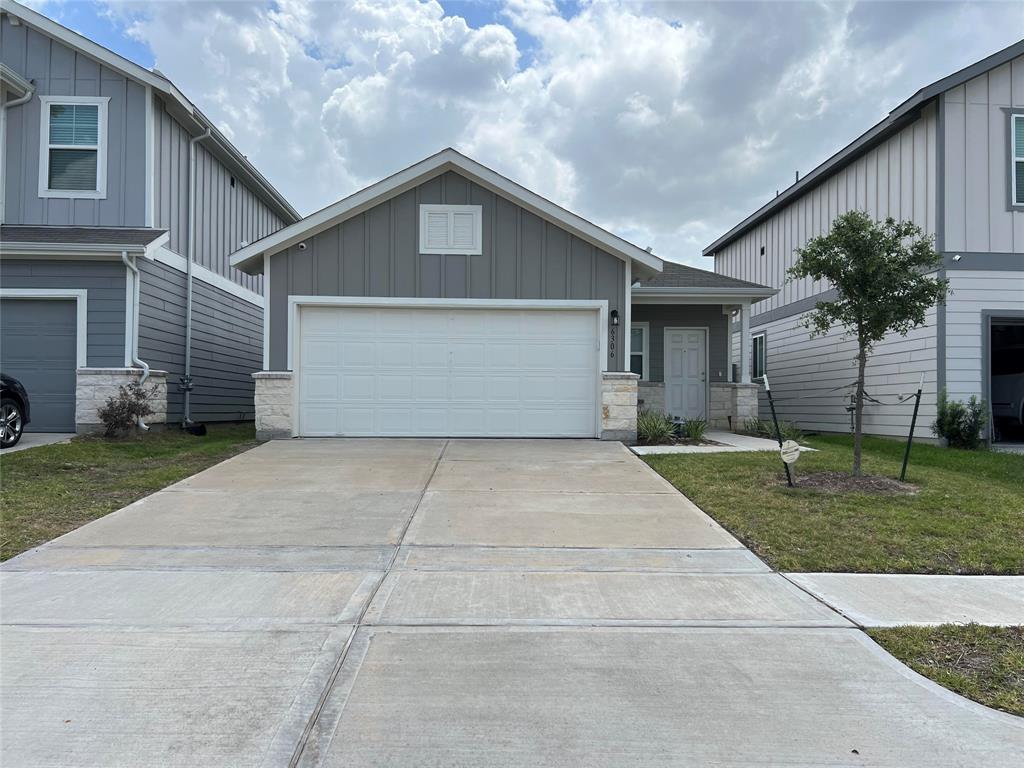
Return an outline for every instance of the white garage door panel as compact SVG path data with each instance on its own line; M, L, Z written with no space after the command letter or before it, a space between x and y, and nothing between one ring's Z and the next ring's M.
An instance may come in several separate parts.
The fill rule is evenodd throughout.
M590 310L305 307L301 309L299 372L299 433L311 436L353 435L506 436L595 436L599 369L598 352L598 312Z

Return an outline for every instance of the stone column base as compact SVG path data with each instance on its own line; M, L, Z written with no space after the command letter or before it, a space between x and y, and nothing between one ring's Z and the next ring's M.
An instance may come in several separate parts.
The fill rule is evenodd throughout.
M710 399L708 411L708 426L713 429L741 429L745 422L758 417L758 385L723 382L711 382L710 387Z
M635 443L637 438L637 409L639 376L632 373L608 372L602 372L601 393L601 430L600 439Z
M294 390L293 373L288 371L277 372L271 371L261 371L252 374L255 384L255 418L256 436L258 440L265 440L291 438L295 435L294 422Z
M98 415L98 410L104 406L109 398L116 396L121 386L134 382L138 382L143 373L141 368L79 368L76 372L76 408L75 412L76 432L80 434L102 433L105 429ZM147 425L164 424L167 419L167 371L151 370L144 387L147 391L155 389L155 393L149 400L153 413L143 419Z

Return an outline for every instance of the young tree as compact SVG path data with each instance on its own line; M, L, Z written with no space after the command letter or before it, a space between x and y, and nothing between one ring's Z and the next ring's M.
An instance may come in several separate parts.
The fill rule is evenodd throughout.
M932 237L924 235L915 223L887 218L884 223L874 221L862 211L851 211L836 217L829 234L812 239L797 252L798 260L788 273L792 279L810 277L816 280L827 280L838 292L832 301L819 301L804 322L813 335L825 334L834 323L841 323L858 342L855 405L853 475L861 475L862 429L866 365L873 346L892 330L902 335L924 324L927 310L945 299L949 281L926 275L940 268L942 258L932 247Z

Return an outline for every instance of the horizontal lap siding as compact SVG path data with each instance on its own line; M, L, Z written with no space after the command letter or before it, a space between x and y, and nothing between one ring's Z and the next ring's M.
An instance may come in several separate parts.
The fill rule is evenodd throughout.
M812 337L802 323L802 316L793 316L752 328L752 334L766 332L767 370L780 419L794 422L804 429L814 431L847 432L851 420L846 410L856 377L856 341L835 327L825 335ZM906 436L914 403L896 404L897 397L915 392L924 373L924 388L916 435L930 437L929 426L934 418L937 386L936 359L936 312L934 308L927 314L927 324L903 337L893 334L875 346L866 370L866 392L883 403L865 403L864 428L868 434ZM733 325L733 359L739 360L739 334ZM767 398L761 391L761 417L770 418Z
M930 235L936 231L936 109L928 105L918 120L850 164L838 171L716 254L715 269L718 273L782 289L777 295L753 305L754 314L776 309L827 290L830 286L824 281L786 279L786 272L796 261L795 251L816 236L827 234L834 219L842 213L855 209L862 210L878 220L891 216L898 220L912 220ZM764 245L765 255L759 252Z
M14 260L0 258L0 285L4 288L65 289L87 290L88 366L93 367L123 367L125 362L124 342L125 327L126 269L121 262L38 260Z
M9 109L6 114L5 223L30 225L145 226L145 88L25 25L13 26L5 14L0 22L0 59L24 78L35 82L35 96L26 104ZM104 199L39 198L40 128L41 110L39 96L109 96L107 120L106 195Z
M994 272L950 271L947 275L951 282L952 293L947 306L946 321L946 384L949 397L956 400L967 400L971 395L986 396L982 392L982 312L987 310L996 315L999 310L1024 311L1024 272Z
M281 228L284 224L273 211L237 177L231 186L232 173L199 143L196 147L195 262L257 293L262 291L262 277L248 275L229 266L229 255L243 246L243 242L251 243ZM155 104L156 116L154 128L156 151L155 207L157 226L168 229L170 236L169 249L187 256L189 147L190 135L164 108L158 98Z
M192 372L194 387L191 398L192 418L198 421L220 421L251 420L254 414L252 373L262 368L262 308L231 295L198 279L193 280ZM184 396L178 389L178 382L184 371L185 299L186 283L184 274L161 263L139 263L144 275L140 295L140 355L151 367L168 371L168 412L170 421L181 420Z
M605 299L610 309L624 315L625 269L622 261L453 172L447 172L307 240L305 251L295 247L272 257L270 268L271 304L271 367L279 371L287 366L287 304L289 295L424 298ZM483 206L483 254L474 256L419 254L419 208L420 204L471 204ZM621 356L613 357L610 344L608 369L622 370ZM616 331L615 349L622 350L622 325Z
M669 327L707 327L708 331L709 380L713 382L728 382L728 330L729 316L723 313L721 305L657 305L635 304L632 309L632 323L650 323L649 355L649 366L650 382L664 382L664 328Z
M1024 254L1024 210L1008 211L1010 142L1008 108L1024 109L1024 57L1019 57L943 94L942 103L945 137L943 151L945 166L945 251L957 251Z

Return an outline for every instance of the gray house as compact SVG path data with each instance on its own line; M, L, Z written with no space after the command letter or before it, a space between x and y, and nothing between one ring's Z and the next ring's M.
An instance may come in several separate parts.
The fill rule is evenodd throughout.
M788 281L784 274L794 261L794 251L816 235L826 233L837 214L856 208L876 217L912 220L933 236L945 263L940 273L951 281L952 296L930 314L927 325L902 336L893 334L877 346L867 369L867 391L874 398L865 407L865 431L881 435L906 435L913 407L897 400L924 382L921 424L934 419L937 393L945 388L950 399L985 398L1001 425L1019 424L1024 415L1024 45L1024 40L921 89L869 130L707 247L703 254L714 257L717 273L776 287L778 292L754 304L749 326L733 323L733 351L757 377L767 371L782 416L812 430L848 431L856 344L838 329L812 339L800 321L817 300L835 295L829 285L808 280Z
M723 426L751 412L753 385L731 381L727 324L730 312L749 313L750 303L775 293L772 289L698 270L666 265L659 259L451 149L447 149L241 249L231 256L232 267L263 277L266 297L264 370L256 374L256 429L264 436L478 436L634 438L640 379L645 397L679 418L708 418Z
M149 421L253 419L253 371L260 370L263 345L263 281L229 266L229 253L299 219L293 208L172 83L19 4L5 0L0 18L0 166L0 370L23 381L32 400L32 431L91 430L97 423L96 408L123 382L142 379L158 389L156 413ZM179 384L190 373L191 389Z

